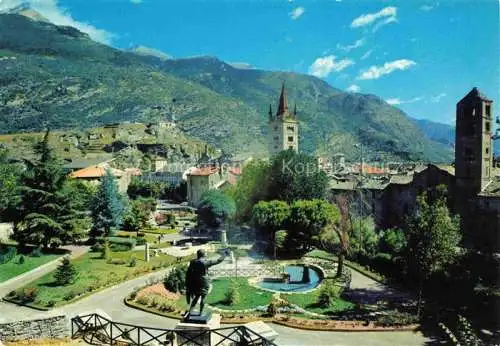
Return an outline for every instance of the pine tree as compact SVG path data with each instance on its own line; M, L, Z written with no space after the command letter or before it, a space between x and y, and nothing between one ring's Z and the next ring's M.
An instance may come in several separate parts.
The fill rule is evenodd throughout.
M76 279L77 273L76 269L69 259L68 257L64 257L61 264L56 270L54 276L55 279L57 284L62 286L67 285L74 282Z
M80 236L76 231L77 220L81 220L82 211L76 210L72 203L71 192L64 189L67 179L61 164L54 155L49 145L49 131L47 131L42 141L35 146L35 153L39 155L39 160L25 161L27 168L21 177L20 200L18 206L13 237L20 245L31 244L46 247L57 247L63 244L74 240Z
M114 177L108 169L102 180L98 190L93 200L91 207L91 214L93 222L93 226L90 234L92 237L105 236L109 236L113 228L117 228L122 224L125 207L124 204L124 200L118 189L118 186Z

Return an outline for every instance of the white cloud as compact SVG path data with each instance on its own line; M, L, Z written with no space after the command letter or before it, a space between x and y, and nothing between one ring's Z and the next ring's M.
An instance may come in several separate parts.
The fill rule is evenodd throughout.
M390 17L382 21L377 22L374 27L373 26L372 32L376 32L377 31L384 26L389 24L397 22L397 21L396 17Z
M136 4L140 4L144 1L142 0L130 0L131 3Z
M357 28L371 25L377 22L376 25L374 28L374 31L378 30L379 28L383 26L397 21L397 8L390 6L391 7L386 7L379 11L380 12L364 14L354 19L351 23L351 28ZM380 19L384 19L383 21L376 22Z
M447 96L447 94L443 92L435 96L431 97L430 101L433 103L439 103L442 98Z
M314 76L322 78L327 76L333 72L339 72L350 66L355 62L349 59L344 59L337 61L335 56L330 55L323 57L317 58L309 68L309 73Z
M430 5L432 4L425 4L419 7L420 10L423 11L427 12L431 11L439 6L439 2L435 2L437 3Z
M352 44L351 45L343 46L339 44L337 44L337 48L342 50L346 52L348 52L354 49L361 47L366 44L366 39L362 38L357 40Z
M353 84L349 86L346 90L350 92L358 92L362 89L358 86L359 85Z
M303 7L298 7L294 9L289 13L291 19L295 20L302 16L304 13L305 12L305 8Z
M58 0L0 0L0 11L7 10L23 4L29 4L31 7L53 23L57 25L70 26L74 27L83 32L88 34L91 38L97 41L108 44L112 41L114 35L104 30L95 27L87 23L76 21L66 9L60 7Z
M423 97L416 97L409 100L401 100L398 98L391 98L386 100L387 103L391 105L396 105L414 103L423 100Z
M363 60L367 59L373 52L373 50L370 50L368 51L362 55L360 59Z
M416 62L406 59L401 59L394 61L390 62L386 62L383 66L372 66L368 69L362 72L357 78L359 80L366 80L377 79L383 76L391 73L397 70L406 70L412 66L416 65Z

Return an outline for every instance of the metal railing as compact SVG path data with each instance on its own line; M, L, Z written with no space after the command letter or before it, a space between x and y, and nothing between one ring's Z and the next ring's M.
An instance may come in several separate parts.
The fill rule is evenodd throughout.
M244 267L240 268L236 267L234 268L216 268L212 269L212 268L208 270L208 275L213 278L218 277L230 277L234 276L245 277L250 277L266 275L271 275L275 274L273 271L267 268L263 267L252 268Z
M254 345L271 346L277 346L276 344L248 328L244 326L239 326L204 330L198 329L167 329L139 326L126 323L115 322L98 314L95 313L86 315L78 316L71 319L71 334L72 338L81 338L86 342L92 345L132 345L136 346L145 345L184 346L221 346L225 345L238 346L250 346Z

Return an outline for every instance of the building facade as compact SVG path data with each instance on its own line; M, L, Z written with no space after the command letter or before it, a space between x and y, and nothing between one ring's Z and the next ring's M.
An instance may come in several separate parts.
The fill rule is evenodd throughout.
M270 156L273 156L284 150L293 150L297 153L299 150L299 138L298 134L299 128L297 118L297 110L295 105L294 111L290 112L288 105L288 98L286 89L283 82L277 111L275 115L273 115L272 107L270 104L269 111L268 134L268 143Z
M456 123L455 173L457 185L463 194L471 195L475 195L484 190L491 181L492 177L491 172L493 168L492 129L493 125L492 116L492 102L476 88L473 88L464 98L457 103Z

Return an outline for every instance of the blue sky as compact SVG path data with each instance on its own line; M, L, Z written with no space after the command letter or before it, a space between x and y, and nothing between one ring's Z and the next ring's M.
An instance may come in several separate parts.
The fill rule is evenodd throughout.
M499 0L430 1L274 0L28 0L44 15L63 24L73 24L90 33L94 38L120 48L141 45L160 50L175 58L203 55L216 56L224 61L246 63L255 68L290 71L315 75L325 80L336 88L375 94L399 107L412 116L453 124L456 102L475 85L496 102L500 100L499 75ZM0 0L0 7L15 4L21 0Z

